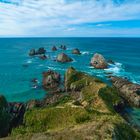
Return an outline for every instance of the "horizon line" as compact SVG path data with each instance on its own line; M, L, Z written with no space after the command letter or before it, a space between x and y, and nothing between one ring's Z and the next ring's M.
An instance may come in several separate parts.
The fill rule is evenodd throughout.
M5 38L140 38L140 36L119 36L121 37L117 36L111 36L113 37L109 36L100 36L102 37L96 36L88 36L90 37L87 36L83 37L85 36L79 37L81 36L72 36L74 37L70 36L65 36L67 37L61 36L49 36L51 37L43 36L15 36L13 37L0 37L0 39Z

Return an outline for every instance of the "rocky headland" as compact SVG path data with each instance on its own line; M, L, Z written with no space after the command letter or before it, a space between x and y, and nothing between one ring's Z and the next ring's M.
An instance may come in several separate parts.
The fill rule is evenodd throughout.
M115 87L110 87L99 79L98 78L76 70L71 66L65 73L64 78L64 82L61 82L60 74L54 71L50 71L43 73L43 79L42 85L47 92L49 88L54 89L52 86L58 87L61 83L65 89L56 91L47 94L45 98L41 100L32 100L26 103L8 103L5 98L1 95L0 102L0 114L1 116L0 123L4 125L0 125L0 137L9 135L10 136L4 139L44 139L74 139L103 139L101 140L108 139L139 139L140 135L138 131L130 126L118 113L125 107L125 102L118 91Z

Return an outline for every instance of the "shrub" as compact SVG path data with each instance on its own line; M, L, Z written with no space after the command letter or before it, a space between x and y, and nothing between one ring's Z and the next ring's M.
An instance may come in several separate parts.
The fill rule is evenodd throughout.
M7 135L9 131L9 130L10 125L9 127L10 120L10 116L8 112L8 107L7 102L4 96L0 96L0 137L6 136Z

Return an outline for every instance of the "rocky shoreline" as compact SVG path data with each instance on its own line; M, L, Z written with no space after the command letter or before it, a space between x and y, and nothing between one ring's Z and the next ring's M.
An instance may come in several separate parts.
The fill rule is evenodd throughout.
M122 119L122 117L118 113L121 113L125 106L128 105L140 107L140 85L135 84L127 80L119 77L111 76L109 77L112 82L113 86L110 87L106 83L103 82L98 78L76 70L73 67L68 68L67 71L65 72L64 79L61 78L62 76L56 71L50 70L46 72L43 72L43 76L42 76L42 86L46 92L48 92L48 94L46 94L46 97L40 100L31 100L26 103L18 103L18 102L15 102L15 103L8 103L4 96L0 96L0 117L2 118L0 119L0 137L4 137L10 135L13 137L23 133L23 134L26 134L26 133L37 133L39 130L39 128L41 129L41 132L44 132L53 129L59 128L59 127L64 129L68 125L75 126L80 124L86 124L87 122L91 122L92 125L92 122L94 122L95 116L98 118L100 116L100 118L98 120L97 124L94 125L98 125L101 121L100 118L104 119L104 117L106 115L106 117L110 118L110 120L105 120L110 124L111 128L114 128L112 130L109 130L110 131L110 135L107 134L107 132L103 129L104 134L101 135L104 135L104 138L113 138L119 139L120 138L129 138L130 136L131 138L135 137L135 138L140 138L140 135L135 129L129 126L128 123L125 120ZM105 68L108 68L108 65L109 63L113 63L113 61L109 61L107 60L101 54L97 54L97 53L91 58L90 66L93 66L95 69L105 69ZM72 122L70 116L67 116L67 114L63 115L61 112L58 114L63 116L62 118L54 115L54 112L56 112L56 110L54 109L69 109L72 110L72 111L69 112L69 110L66 111L68 113L69 112L70 114L68 115L71 115L77 112L77 109L80 109L82 114L85 114L82 117L81 116L77 119L78 114L75 115L73 117L74 120ZM38 124L38 121L37 118L35 116L37 112L37 110L44 116L48 117L49 114L46 113L45 115L42 111L48 112L51 111L54 111L53 113L51 112L54 115L54 117L50 118L53 119L50 121L49 119L48 122L46 122L47 119L44 120L40 115L40 122L42 121L44 123L45 120L46 125L41 123ZM40 48L38 50L35 50L35 49L30 50L29 56L33 57L33 56L39 56L39 58L44 59L44 57L46 57L46 50L44 48ZM63 63L70 62L74 60L64 53L62 53L57 56L56 61ZM62 45L59 47L54 46L52 47L52 51L57 51L58 49L66 50L67 48L65 45ZM58 117L59 119L58 123L62 121L66 126L64 128L59 124L60 126L57 126L56 124L53 124L53 127L51 123L53 122L57 123L57 121L54 119ZM80 55L81 53L79 49L76 48L76 49L72 50L72 54ZM125 126L125 129L124 132L120 132L119 129L122 129L122 125ZM66 117L66 119L64 123L62 119L63 117ZM33 117L35 122L30 122L33 121L32 119L30 120L30 116L31 118ZM37 81L37 79L34 79L33 82L35 83ZM130 133L127 135L127 132L125 131L130 131ZM115 117L116 120L113 120L113 117ZM56 135L57 138L57 134L54 133L54 135ZM67 134L69 135L69 133L66 131ZM86 133L85 135L88 135L88 133ZM51 126L49 126L49 122ZM71 129L69 128L71 133ZM123 133L121 135L119 133ZM48 135L46 138L49 137ZM94 136L91 137L95 138ZM62 110L65 112L65 110ZM80 134L78 136L82 134ZM94 134L96 136L96 134Z

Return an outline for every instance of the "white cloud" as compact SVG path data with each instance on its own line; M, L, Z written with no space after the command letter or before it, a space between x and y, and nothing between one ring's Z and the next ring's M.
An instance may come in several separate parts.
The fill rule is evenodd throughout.
M68 28L64 31L75 31L77 29L75 28Z
M103 22L108 21L129 20L140 19L140 3L136 0L132 2L126 3L121 4L123 5L118 5L114 4L111 0L104 0L100 1L92 0L86 0L82 2L80 0L68 2L65 1L67 0L21 0L21 3L18 5L12 4L0 3L0 35L3 36L13 35L14 36L22 35L29 36L48 36L52 34L52 32L62 35L60 34L67 29L67 31L73 30L74 31L77 27L78 29L78 25L89 23ZM101 26L103 25L99 24L95 26ZM71 27L74 26L76 27Z
M96 24L97 28L98 27L110 26L112 24Z

